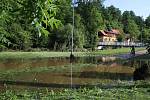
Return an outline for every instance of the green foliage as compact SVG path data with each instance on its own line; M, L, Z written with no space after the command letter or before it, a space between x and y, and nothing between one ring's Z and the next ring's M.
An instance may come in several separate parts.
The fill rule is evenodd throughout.
M83 49L83 47L85 44L85 33L86 35L85 31L85 27L83 23L82 24L82 19L80 15L81 14L76 14L75 17L75 24L74 37L74 48L76 49L81 48L79 49Z
M122 17L123 29L126 34L128 33L128 27L127 29L128 21L130 18L131 20L130 12L128 11L124 11L122 15Z
M113 7L115 6L109 6L111 7L107 7L104 13L105 13L105 19L109 21L120 21L122 16L121 15L121 11L117 8Z
M61 48L62 50L68 50L70 46L71 43L71 33L72 33L72 28L73 26L71 24L68 24L66 25L60 29L60 32L56 34L58 39L57 39L57 43L59 45L59 48L58 49ZM60 47L61 46L61 47Z
M138 26L141 31L142 31L143 27L145 27L144 21L142 17L138 16L135 16L134 20Z
M137 39L137 38L139 34L140 33L137 25L134 21L135 20L130 20L129 18L128 23L126 27L127 27L127 33L130 34L130 38L134 40Z
M120 33L117 37L118 42L123 42L124 41L124 37L125 37L123 33L121 35Z
M145 27L143 18L139 16L136 16L134 12L132 11L126 11L123 13L122 22L124 26L124 31L125 33L130 35L130 38L134 40L139 40L137 39L141 40L137 37L141 36L142 32L142 29Z
M140 88L132 87L131 89L125 88L118 88L106 89L102 89L98 87L94 87L96 88L89 88L71 89L64 89L60 91L56 91L47 89L42 89L34 91L32 90L21 90L15 91L9 90L9 89L3 92L1 92L0 97L0 99L5 100L7 99L12 100L17 100L22 99L26 100L33 99L33 100L35 99L50 100L48 99L57 100L63 99L66 100L70 99L77 100L92 100L90 99L99 100L103 99L106 100L110 100L110 99L114 100L118 99L127 100L135 100L133 99L140 100L148 100L150 98L149 94L149 88Z
M40 38L41 34L42 36L43 37L48 36L48 33L49 35L51 29L56 28L58 28L61 23L60 21L54 18L56 16L57 8L53 0L33 0L35 1L29 0L21 0L23 1L17 0L8 0L4 2L4 0L2 0L0 8L2 8L0 12L0 34L1 38L0 40L0 44L9 48L14 49L24 50L31 47L39 47L37 46L43 47L43 42L39 43L40 41L35 45L34 40L32 45L32 40L38 39L33 37L33 35L37 34ZM42 40L46 38L44 38L40 39ZM47 44L46 42L44 45ZM46 35L44 36L42 34Z
M60 20L63 25L67 24L68 23L72 23L72 9L71 4L72 4L71 0L56 0L55 3L57 6L58 10L56 16L56 18Z
M69 51L71 46L71 35L73 26L72 21L73 17L72 0L1 0L0 9L0 40L1 50L5 50L6 48L10 49L21 50L27 50L31 48L45 48L53 50ZM113 6L108 7L104 7L102 3L106 0L95 0L91 1L85 0L78 0L78 4L75 6L75 10L74 15L75 15L74 32L74 50L76 51L83 50L88 48L94 50L97 46L98 39L97 32L98 30L117 29L121 32L122 35L118 36L118 41L122 41L125 37L124 33L129 34L132 39L139 41L143 36L144 42L148 41L147 37L149 37L150 17L147 17L145 21L142 17L138 16L137 17L133 11L126 11L121 14L121 11L117 8Z
M93 49L94 50L97 45L98 40L97 31L103 28L104 26L104 24L102 16L100 9L101 2L99 1L95 1L95 2L79 3L79 7L77 8L77 12L81 15L82 21L85 27L85 40L86 44L85 42L85 47L88 47Z
M3 10L0 14L0 44L4 46L9 46L11 43L9 39L8 39L10 36L7 30L8 30L9 26L10 25L6 23L10 23L11 18L9 17L8 13L7 13L4 11Z
M146 44L147 48L146 48L149 55L150 53L150 31L149 27L150 23L150 16L148 17L147 17L146 21L145 21L147 29L144 29L144 30L141 35L141 39L142 37L143 39Z
M146 28L144 28L141 30L141 34L139 36L139 40L140 40L145 43L149 41L150 35L150 29Z
M146 27L149 28L150 26L150 16L148 16L145 21Z

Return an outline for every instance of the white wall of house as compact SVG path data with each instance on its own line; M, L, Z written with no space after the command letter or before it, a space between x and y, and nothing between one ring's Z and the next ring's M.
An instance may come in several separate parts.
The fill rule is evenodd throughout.
M104 36L99 40L102 42L110 42L108 41L113 42L117 41L117 38L115 37L110 37Z

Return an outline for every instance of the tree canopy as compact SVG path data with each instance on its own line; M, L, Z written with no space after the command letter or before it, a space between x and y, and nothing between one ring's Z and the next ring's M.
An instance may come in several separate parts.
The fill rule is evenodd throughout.
M15 50L28 50L36 48L64 51L69 51L71 46L71 35L73 24L73 8L72 10L73 5L71 0L1 0L0 11L0 50L12 49ZM74 16L75 14L74 33L74 49L77 50L91 49L94 50L97 45L98 41L98 36L97 34L98 30L118 29L122 34L118 38L119 41L123 41L124 34L129 34L131 38L132 38L136 41L140 41L142 38L146 40L150 37L149 33L150 27L150 15L145 20L141 17L136 15L133 11L125 11L121 15L121 11L117 8L113 6L107 7L103 5L104 0L76 0L78 1L75 5L75 9Z

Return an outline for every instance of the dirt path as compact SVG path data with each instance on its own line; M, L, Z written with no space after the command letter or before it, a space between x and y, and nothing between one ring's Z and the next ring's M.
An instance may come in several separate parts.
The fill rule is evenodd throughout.
M135 52L135 55L131 54L130 53L117 55L117 57L124 59L132 58L133 57L145 54L146 52L146 50L141 50L143 51L139 51Z

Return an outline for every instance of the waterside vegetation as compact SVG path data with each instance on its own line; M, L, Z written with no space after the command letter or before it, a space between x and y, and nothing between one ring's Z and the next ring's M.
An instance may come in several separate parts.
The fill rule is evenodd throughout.
M70 52L46 52L42 51L44 52L1 52L0 55L0 59L14 59L18 58L23 59L38 58L42 58L57 57L68 57L70 56ZM76 52L72 53L77 57L88 56L111 56L120 54L129 53L130 53L131 49L132 48L120 48L116 49L113 49L101 50L90 52L86 51L88 52ZM136 48L136 51L144 50L146 48Z
M38 100L61 100L59 99L68 100L68 99L75 100L92 100L90 99L99 100L114 100L118 99L125 100L146 100L150 99L150 88L148 87L149 88L136 87L136 85L134 86L127 86L123 87L113 88L106 89L97 87L93 88L89 88L73 89L66 89L59 91L55 91L48 89L40 89L36 91L26 90L22 90L18 91L10 90L9 89L5 91L1 92L0 97L1 100L7 100L5 99L13 100L17 100L24 99L29 100L27 99Z

